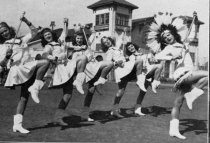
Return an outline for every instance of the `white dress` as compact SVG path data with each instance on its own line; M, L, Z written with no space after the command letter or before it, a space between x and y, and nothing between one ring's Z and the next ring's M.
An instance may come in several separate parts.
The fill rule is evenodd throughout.
M58 57L58 60L55 68L54 73L52 76L52 85L55 86L61 85L67 82L73 75L75 71L76 67L76 61L72 59L72 60L67 59L67 54L63 45L59 45L61 44L54 42L52 42L45 46L43 54L45 54L45 56L49 58L50 57L55 58L53 57Z
M13 58L13 62L12 64L6 80L5 85L5 86L10 87L16 85L18 85L24 83L30 79L34 73L37 63L38 62L34 60L29 53L27 42L33 37L32 33L30 33L20 39L16 39L14 43L13 49L13 53L11 57L12 60ZM5 41L5 42L2 46L7 49L11 47L14 40L12 39Z
M142 61L143 59L143 67L147 68L146 69L146 73L144 74L148 74L153 68L155 64L150 64L149 60L147 59L151 58L151 53L147 54L145 54L140 57L141 59Z
M176 44L166 46L165 49L158 54L156 56L157 59L167 60L171 60L169 59L173 56L175 56L179 55L183 58L179 59L176 59L176 60L178 64L173 76L175 80L183 74L184 72L189 71L193 71L194 69L194 67L192 59L187 49L184 49L183 44L175 43Z
M117 67L114 72L115 76L115 79L117 83L121 81L121 77L122 78L129 74L133 70L135 63L135 56L133 55L130 56L128 61L127 62L123 54L123 51L116 47L110 47L106 53L106 60L115 62L117 61L121 61L121 60L123 61L123 65L125 66L121 67Z
M99 70L101 66L102 62L99 62L96 60L95 59L93 51L92 51L88 49L79 51L73 53L72 59L76 59L78 57L82 55L86 55L88 59L88 64L87 62L85 70L84 72L86 76L85 79L86 84L88 82L95 77Z

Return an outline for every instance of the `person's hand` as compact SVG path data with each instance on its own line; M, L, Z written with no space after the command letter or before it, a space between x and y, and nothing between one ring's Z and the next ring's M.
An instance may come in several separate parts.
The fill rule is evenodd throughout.
M33 25L32 24L27 18L23 16L23 17L20 18L20 20L24 22L29 26Z
M82 45L81 48L85 50L87 49L87 46L86 45Z
M149 63L156 63L158 61L154 58L156 57L152 55L149 59L148 58Z
M172 56L172 59L171 60L181 59L182 57L182 55L177 55L179 56Z
M115 64L115 65L119 67L123 67L124 66L123 61L124 60L118 60L120 61L116 61Z
M124 32L128 32L128 28L126 27L124 28L123 29Z
M174 87L175 89L179 88L182 83L183 83L184 79L183 77L181 78L175 83Z
M25 18L27 17L22 16L24 17L20 17L20 20L24 22L29 21Z
M8 50L7 50L6 54L6 58L9 59L10 59L11 55L12 57L13 51L14 50L10 49Z
M187 70L184 75L176 82L174 86L175 88L179 88L180 86L185 80L192 72L190 71L187 72Z
M67 24L68 24L68 18L64 18L64 23Z

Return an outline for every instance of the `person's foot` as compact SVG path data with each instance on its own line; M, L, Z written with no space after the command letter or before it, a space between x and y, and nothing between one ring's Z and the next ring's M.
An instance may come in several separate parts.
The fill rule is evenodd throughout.
M94 85L95 86L102 84L105 84L106 80L106 79L101 77L98 79L99 80L95 82Z
M55 118L53 123L56 124L63 126L68 126L68 123L64 122L62 118Z
M154 80L151 85L152 87L152 91L156 94L157 93L157 89L160 84L160 81Z
M135 109L134 113L137 115L141 116L145 116L147 114L142 113L141 108L142 107L137 107L139 108Z
M123 116L118 112L120 111L113 110L115 111L111 111L111 115L118 118L123 118L125 116Z
M80 94L84 94L84 92L82 84L81 84L77 81L75 80L73 83L73 84L76 88L77 90Z
M139 88L143 91L146 92L147 90L144 85L144 82L138 81L136 83Z
M32 98L35 103L40 103L40 101L38 95L39 91L37 89L33 88L33 86L31 86L31 88L30 86L28 90L30 93Z
M68 114L64 111L66 110L58 109L57 109L54 116L53 121L54 124L58 124L62 126L66 126L69 124L63 121L63 117L68 116Z
M87 119L88 122L94 122L94 119L93 119L89 117Z

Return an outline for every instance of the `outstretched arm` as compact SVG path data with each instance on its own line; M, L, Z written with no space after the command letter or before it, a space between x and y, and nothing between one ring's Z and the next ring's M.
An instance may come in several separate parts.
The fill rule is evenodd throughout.
M30 29L31 30L29 34L28 34L23 37L22 38L22 43L25 44L29 42L29 40L36 36L36 35L38 32L38 28L37 28L25 17L21 17L21 20L27 24L27 25Z

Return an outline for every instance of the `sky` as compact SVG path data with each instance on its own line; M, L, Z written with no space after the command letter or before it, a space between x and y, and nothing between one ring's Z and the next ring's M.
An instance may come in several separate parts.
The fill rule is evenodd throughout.
M79 23L83 24L88 23L94 23L94 18L93 11L86 7L100 0L0 0L0 21L5 21L9 24L17 28L19 24L19 18L24 10L26 13L26 17L36 26L49 27L51 21L55 21L56 27L54 28L60 28L63 24L63 18L69 18L69 28L73 27L73 24L77 24ZM208 59L209 53L209 0L126 0L129 2L139 7L139 8L133 11L133 19L135 19L153 16L156 12L171 12L174 16L185 15L189 16L193 16L193 12L196 11L198 16L199 20L205 23L204 25L201 25L199 33L199 52L200 62L203 62L204 58ZM26 25L22 24L20 31L21 34L25 34L28 30Z

